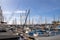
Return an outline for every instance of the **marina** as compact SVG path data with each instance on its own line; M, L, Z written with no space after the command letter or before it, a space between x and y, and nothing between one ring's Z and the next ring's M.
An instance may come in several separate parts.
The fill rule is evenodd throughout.
M28 16L30 12L30 11L29 9L26 16L25 23L22 25L17 25L15 24L16 22L17 21L13 22L15 23L10 25L6 23L8 22L5 22L2 20L3 18L2 13L3 12L0 12L1 16L2 19L0 19L0 39L3 40L10 40L8 39L13 40L60 40L59 36L60 38L60 22L58 21L53 21L52 24L34 24L28 25L26 24ZM0 10L2 11L1 8L0 6Z
M34 3L35 5L34 5L34 8L32 4L33 4L33 3L31 4L31 2L29 0L28 3L26 3L26 5L23 6L24 5L18 6L20 4L20 1L17 1L15 0L16 2L14 3L13 4L15 4L17 2L18 3L19 2L19 4L16 4L16 6L14 5L14 7L12 7L12 10L11 7L8 9L8 7L5 8L5 11L8 9L8 10L11 9L10 11L12 11L12 12L6 12L6 13L10 13L9 15L8 14L4 14L5 13L4 10L3 10L4 6L3 5L4 3L1 3L1 5L0 5L0 40L60 40L60 17L57 17L60 16L59 14L56 15L57 12L55 13L55 11L52 11L52 13L54 12L55 14L43 14L43 13L45 13L46 11L44 10L44 11L38 10L39 8L41 9L40 7L37 7L37 6L39 6L39 5L36 5L38 3L38 4L42 2L45 3L45 1L44 2L43 1L40 2L39 0L39 3L38 2L36 4ZM47 11L49 11L47 9L54 10L54 8L51 9L49 8L50 6L46 8ZM11 5L13 6L12 3L10 3L10 7ZM45 9L45 6L44 7L41 5L43 7L42 9ZM28 4L30 2L30 5L28 6ZM10 1L9 2L7 1L7 5ZM30 8L30 6L33 7L33 8ZM17 9L14 9L15 6ZM43 15L39 14L42 13ZM53 6L52 4L49 4ZM21 9L18 8L21 7ZM37 7L35 10L35 7ZM50 12L47 12L47 13L50 13ZM13 2L12 0L11 2ZM21 2L23 2L22 0ZM23 3L21 3L22 5ZM46 4L48 4L47 2ZM16 6L18 6L17 8ZM54 15L53 17L52 15ZM4 2L6 1L6 0ZM35 1L36 2L36 0ZM24 8L26 8L24 9ZM34 14L34 13L36 13ZM2 1L3 2L3 1ZM25 2L25 1L24 1ZM34 1L33 1L34 2ZM27 5L27 6L26 5ZM31 6L32 5L32 6ZM3 7L2 6L3 6ZM55 6L54 6L55 7ZM37 8L38 8L38 9ZM57 8L58 9L58 8ZM14 10L13 9L14 9ZM22 9L23 9L23 10ZM59 12L60 13L60 12ZM33 13L33 14L32 13ZM5 18L6 17L6 18Z

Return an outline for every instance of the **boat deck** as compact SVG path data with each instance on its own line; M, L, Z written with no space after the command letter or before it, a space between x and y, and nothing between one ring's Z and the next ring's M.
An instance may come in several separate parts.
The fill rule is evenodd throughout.
M4 32L2 33L0 33L0 39L7 39L5 38L9 39L7 38L13 38L20 37L18 35L14 33Z

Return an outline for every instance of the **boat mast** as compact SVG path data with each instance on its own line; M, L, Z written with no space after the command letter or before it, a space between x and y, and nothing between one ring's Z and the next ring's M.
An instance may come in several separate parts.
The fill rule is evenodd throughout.
M30 8L28 11L28 13L26 9L26 12L27 14L25 14L26 16L25 21L23 25L23 29L25 25L26 25L28 16L30 12Z
M20 25L22 25L22 16L20 12Z
M30 14L29 16L29 26L30 24Z
M13 25L16 25L17 23L16 17L13 21Z
M32 25L34 25L33 23L34 21L32 17L32 19Z
M42 17L39 16L39 20L40 24L39 22L40 26L42 23Z
M8 22L11 20L14 15L14 13L12 13L7 21Z
M47 21L46 16L45 18L45 27L47 23Z
M60 19L60 18L59 16L58 19L58 23Z

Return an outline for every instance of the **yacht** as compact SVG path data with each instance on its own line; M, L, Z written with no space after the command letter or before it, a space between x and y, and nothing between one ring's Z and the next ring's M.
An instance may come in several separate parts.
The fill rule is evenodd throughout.
M47 31L42 31L42 30L32 31L29 33L29 36L30 38L34 38L35 40L60 40L60 26L58 26L51 31L50 30L47 30ZM57 29L58 31L55 30L54 32L54 29ZM35 34L35 35L34 35ZM35 36L36 35L36 36Z
M9 27L7 25L8 25L7 22L4 22L4 18L2 12L1 5L0 7L0 40L18 40L19 36L18 37L18 33L15 32L15 33L12 31L6 30L5 28ZM6 25L6 27L4 26Z
M19 37L18 33L13 33L12 31L8 31L4 29L0 28L0 40L18 40L19 38Z

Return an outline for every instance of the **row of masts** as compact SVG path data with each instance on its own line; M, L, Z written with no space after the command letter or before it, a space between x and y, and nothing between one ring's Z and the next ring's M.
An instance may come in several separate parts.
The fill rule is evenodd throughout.
M32 18L29 13L30 13L30 9L29 10L25 10L26 11L26 13L24 13L24 16L25 18L24 18L24 21L22 20L23 19L23 13L21 13L19 14L19 17L18 17L20 20L18 21L20 23L20 25L23 25L23 24L41 24L43 20L42 20L42 17L39 17L39 18L37 17L38 19L35 21L35 18ZM0 21L3 21L6 20L6 19L3 17L2 10L0 5ZM9 22L13 18L14 15L14 11L6 22ZM17 24L17 18L14 18L12 24ZM44 20L46 21L44 23L47 24L49 21L47 21L47 17L46 16ZM53 18L53 21L56 21L56 17L55 17L55 14ZM57 21L60 21L60 17L57 17L58 19ZM28 13L29 15L27 15ZM22 14L22 15L21 14ZM36 23L35 23L36 22Z
M32 25L37 24L42 24L42 17L38 17L40 18L36 17L38 18L35 24L35 18L32 18L30 15L30 13L25 21L27 21L25 23L29 25L32 24ZM19 20L21 26L22 25L24 24L22 18L23 20L22 16L23 17L20 13L20 17L19 15L20 19L20 22ZM45 16L44 21L45 19L44 24L48 24L49 20L48 22L47 17L46 18ZM60 21L60 17L58 17L58 20L56 20L55 15L53 18L53 21ZM13 24L17 24L17 20L16 17L13 21ZM25 13L25 17L26 19L26 14L31 12L28 12L31 10L26 10L29 11Z

